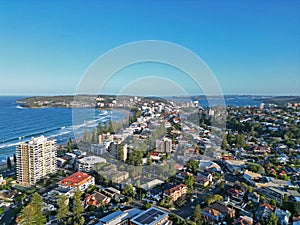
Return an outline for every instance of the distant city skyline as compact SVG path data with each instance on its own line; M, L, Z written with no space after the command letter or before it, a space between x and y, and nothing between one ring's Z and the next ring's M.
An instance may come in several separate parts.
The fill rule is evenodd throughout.
M81 79L88 67L99 57L111 49L127 43L143 40L161 40L176 43L196 53L210 68L219 82L224 94L281 95L300 95L300 1L239 1L235 0L223 1L214 1L106 1L49 1L45 2L29 1L1 1L0 6L0 95L59 95L74 94ZM192 82L175 69L165 65L144 63L128 66L120 71L108 82L103 92L117 94L124 82L135 81L141 76L154 78L152 79L140 79L126 88L124 93L139 94L139 90L151 94L173 95L180 92L182 87L189 90L188 94L203 94ZM163 83L176 77L182 86L176 92L173 84ZM161 76L161 83L157 83L155 76Z

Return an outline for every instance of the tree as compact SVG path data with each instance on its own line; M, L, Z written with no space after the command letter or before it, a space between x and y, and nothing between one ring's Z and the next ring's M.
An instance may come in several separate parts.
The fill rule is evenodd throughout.
M98 134L95 128L92 129L92 134L90 135L92 135L91 139L91 143L93 144L97 144L98 142Z
M59 195L58 199L57 200L58 209L57 212L57 218L62 224L66 224L69 214L69 198L65 195Z
M269 219L266 223L266 225L277 225L278 219L276 215L272 212Z
M124 160L124 145L123 144L119 144L117 147L118 151L118 160L123 162Z
M147 159L147 165L151 165L152 164L152 160L150 154L148 154Z
M112 122L110 119L109 124L108 131L110 134L114 134L114 131Z
M10 157L7 157L7 165L8 169L11 169L12 167L11 161Z
M20 224L25 225L29 224L34 225L44 225L46 222L47 221L45 215L43 215L42 210L42 202L43 204L42 198L36 191L32 196L30 203L24 208L22 209L20 217Z
M202 218L201 220L202 215L200 205L196 205L194 212L193 219L193 220L196 224L197 225L202 225Z
M220 189L223 190L225 189L225 182L222 180L220 183Z
M223 138L222 144L221 145L221 149L226 150L228 145L227 139L227 135L225 134Z
M144 209L148 209L152 207L152 204L147 202L148 203L145 203L143 207Z
M81 191L77 189L74 195L73 200L73 211L72 209L73 215L73 224L83 225L84 223L84 218L81 214L84 212L84 208L81 202L81 195L82 195Z
M270 205L274 207L276 206L276 201L273 199L270 200Z
M196 160L190 160L186 163L186 167L192 171L194 173L196 173L197 172L199 168L198 163Z
M90 140L90 135L87 128L84 129L83 139L85 143L90 143L91 139Z
M239 148L245 147L246 143L245 142L245 137L242 133L241 135L237 135L236 138L236 146Z
M21 213L19 217L20 221L19 219L19 224L24 225L30 225L34 224L32 220L32 217L34 214L33 206L29 204L29 205L25 206L27 207L22 208Z
M252 193L253 191L253 187L252 186L248 186L248 193Z
M13 154L13 159L15 166L17 161L16 155L17 154Z
M126 184L123 190L123 194L127 196L133 196L134 195L134 191L132 185L128 184Z
M103 134L103 128L101 123L98 123L97 130L98 135Z
M189 189L193 188L194 182L194 177L192 175L188 175L190 176L187 176L185 180L184 179L184 183L189 187L187 188L191 188Z
M72 142L71 138L70 138L67 144L67 146L68 152L72 152Z
M217 195L207 195L206 198L206 202L208 205L209 207L210 205L210 204L214 202L223 200L223 197L221 195L215 194Z
M104 133L107 133L108 131L108 127L106 121L104 121L103 130Z

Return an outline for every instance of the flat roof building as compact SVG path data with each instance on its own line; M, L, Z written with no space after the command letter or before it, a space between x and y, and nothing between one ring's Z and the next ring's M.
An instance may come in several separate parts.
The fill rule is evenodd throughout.
M131 219L131 224L136 225L155 225L168 224L172 224L172 220L171 222L168 218L168 213L164 211L154 207L152 207L147 210Z
M102 163L106 163L106 159L102 158L103 157L93 156L88 156L77 160L77 167L78 171L82 171L89 172L93 170L95 165Z

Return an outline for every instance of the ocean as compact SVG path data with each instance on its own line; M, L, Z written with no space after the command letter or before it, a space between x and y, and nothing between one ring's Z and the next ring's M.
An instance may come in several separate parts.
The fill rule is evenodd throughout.
M15 152L16 146L20 143L41 135L50 138L56 139L58 145L59 144L66 143L70 138L74 139L74 132L77 138L79 134L83 134L85 128L91 129L101 122L112 120L113 121L117 121L125 118L125 113L121 111L95 110L93 116L89 118L79 125L73 126L72 121L72 108L24 108L19 106L15 101L24 97L20 96L0 96L0 162L6 162L8 156L12 156ZM79 109L81 113L86 113L88 109Z
M24 108L19 106L15 101L24 97L20 96L0 96L0 163L5 162L8 156L12 156L15 152L16 145L20 143L41 135L47 137L56 139L58 144L66 143L70 138L74 139L74 133L76 133L76 137L83 133L85 128L90 129L95 126L100 122L109 121L107 120L117 121L125 118L125 113L121 111L96 110L95 113L81 124L72 125L72 108ZM231 97L225 97L226 104L236 106L257 106L262 102L255 100L252 96ZM199 101L202 106L206 106L207 102L204 100ZM84 113L89 109L79 109Z

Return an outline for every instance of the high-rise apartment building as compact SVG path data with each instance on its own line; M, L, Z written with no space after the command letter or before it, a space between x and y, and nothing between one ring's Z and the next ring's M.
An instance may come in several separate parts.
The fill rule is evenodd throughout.
M162 140L156 140L156 151L162 153L170 153L172 150L172 140L168 139L169 138L165 138Z
M36 138L33 138L29 141L21 144L17 146L16 151L16 156L17 160L16 165L17 178L17 182L23 185L32 185L48 174L56 173L56 145L55 140L48 140L45 136L41 136Z

